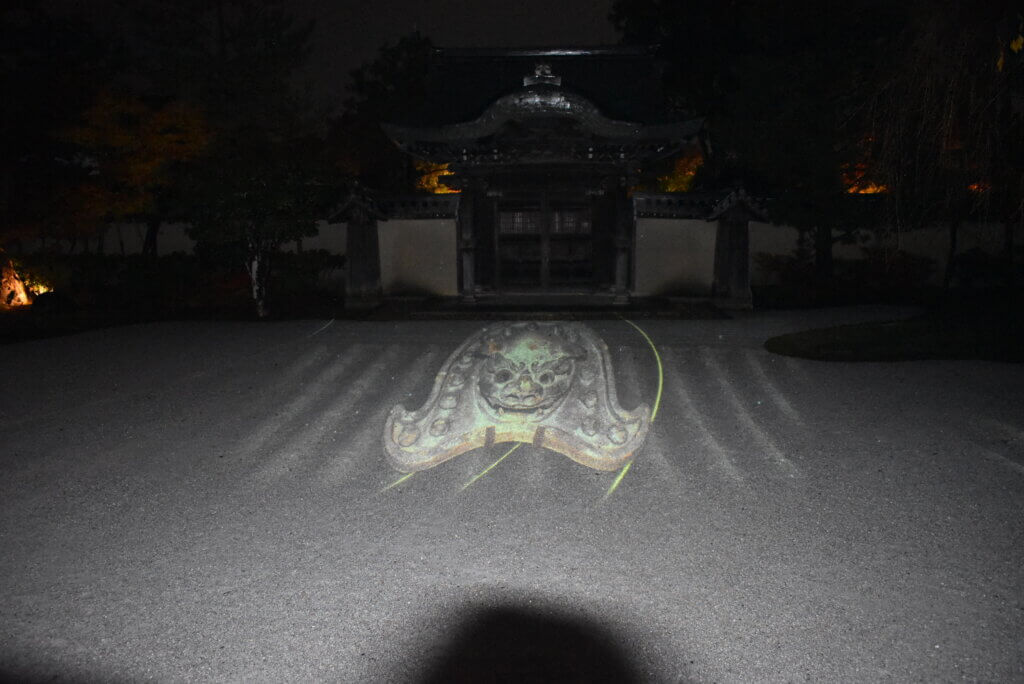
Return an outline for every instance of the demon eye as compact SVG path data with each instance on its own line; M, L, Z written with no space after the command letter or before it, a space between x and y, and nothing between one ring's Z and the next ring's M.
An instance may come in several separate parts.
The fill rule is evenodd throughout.
M555 378L554 374L550 371L545 371L538 378L539 382L543 385L548 385L554 382Z
M500 384L504 384L512 380L513 375L511 371L507 369L501 369L495 373L494 377L494 381Z

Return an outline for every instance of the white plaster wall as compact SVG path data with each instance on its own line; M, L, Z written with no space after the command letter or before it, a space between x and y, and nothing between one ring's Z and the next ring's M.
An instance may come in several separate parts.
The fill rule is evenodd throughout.
M157 240L157 251L159 255L169 254L177 252L187 252L191 253L196 243L186 234L187 224L179 223L175 224L165 224L161 226ZM143 228L142 236L144 237L145 232Z
M105 252L109 254L120 254L122 242L125 254L141 254L146 232L146 225L139 223L113 224L107 232L105 243ZM303 250L313 250L322 249L334 254L342 255L346 253L347 227L345 223L329 223L325 221L317 221L317 235L302 239ZM157 241L158 255L164 255L180 252L192 253L195 243L186 233L187 224L181 223L161 225ZM297 245L294 241L282 246L283 251L296 251Z
M321 220L317 222L317 235L303 238L301 242L303 250L325 250L333 254L342 255L347 252L347 223L330 223ZM283 246L283 251L297 251L297 242L291 242Z
M454 219L435 219L403 220L393 219L378 223L382 288L385 295L414 294L426 294L442 296L454 296L458 295L457 270L456 228Z
M142 223L113 224L106 233L104 250L106 254L120 254L123 243L125 254L139 254L142 250L147 229L146 225ZM161 224L157 240L157 251L159 255L166 255L178 252L192 253L195 243L186 233L187 224L181 223Z
M128 255L141 253L147 228L144 223L122 223L110 225L107 229L104 238L104 253L110 255L118 255L122 253ZM186 224L163 224L160 229L157 242L158 254L164 255L176 252L192 252L195 243L185 234ZM90 240L89 250L95 250L95 240ZM37 248L41 245L30 243L29 249ZM76 250L81 250L85 247L80 243ZM64 243L65 249L68 243Z
M139 254L142 250L146 229L145 224L115 224L108 232L105 239L105 253L110 254L120 254L123 243L125 254ZM158 248L161 246L158 240Z
M669 295L692 296L710 296L713 283L717 223L700 220L641 218L636 223L635 270L635 294L642 296Z

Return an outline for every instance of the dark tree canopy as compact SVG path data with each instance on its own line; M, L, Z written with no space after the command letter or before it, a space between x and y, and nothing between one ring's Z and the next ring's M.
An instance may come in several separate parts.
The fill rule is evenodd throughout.
M424 97L425 79L434 49L431 40L417 31L398 40L395 44L383 46L376 58L351 72L344 114L332 123L331 145L347 171L360 177L367 186L379 190L410 192L414 189L418 175L411 159L396 148L379 125L394 120L399 113L418 107Z
M287 10L287 3L276 0L144 0L129 4L138 28L137 42L143 79L155 96L183 98L200 103L219 129L263 129L285 137L306 132L295 130L299 123L311 126L319 122L301 120L308 107L294 90L293 76L308 58L313 21L299 22Z
M760 196L772 198L772 219L814 235L816 270L823 282L831 278L833 242L852 238L851 231L864 217L848 193L847 171L857 163L863 131L851 125L884 68L906 18L901 7L878 0L855 0L839 4L808 0L737 0L725 3L708 1L677 3L666 0L616 0L611 17L626 41L657 43L667 64L665 83L680 108L707 116L712 155L698 177L698 183L718 187L741 183Z
M4 95L4 105L0 109L0 170L2 174L1 209L4 219L0 241L39 236L64 237L67 227L63 218L68 191L88 175L87 160L79 158L75 145L59 134L77 123L82 112L90 106L98 91L123 69L127 59L120 38L78 20L54 17L24 2L22 7L0 11L0 86Z
M1013 2L993 2L980 5L950 1L937 4L943 11L935 11L935 3L911 3L914 10L899 43L904 47L893 55L892 68L881 75L859 122L867 134L866 152L878 182L890 188L896 221L913 227L978 209L999 217L1015 210L1019 201L1022 143L1022 66L1020 37L1024 20Z
M613 6L612 19L627 43L656 43L666 63L665 85L678 107L691 114L707 116L714 153L712 168L704 170L717 182L740 180L774 196L792 187L804 194L827 195L840 190L839 167L846 142L842 125L855 105L856 93L875 68L880 53L899 21L885 3L865 0L838 5L805 0L676 3L665 0L618 0Z

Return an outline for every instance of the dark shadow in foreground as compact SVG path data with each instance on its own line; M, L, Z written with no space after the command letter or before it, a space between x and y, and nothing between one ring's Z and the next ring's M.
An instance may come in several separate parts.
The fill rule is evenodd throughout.
M642 681L635 668L616 641L612 633L597 625L572 617L544 614L519 607L502 606L482 609L466 618L453 632L453 636L440 657L419 680L421 684L461 683L488 684L502 682L616 682L626 684Z

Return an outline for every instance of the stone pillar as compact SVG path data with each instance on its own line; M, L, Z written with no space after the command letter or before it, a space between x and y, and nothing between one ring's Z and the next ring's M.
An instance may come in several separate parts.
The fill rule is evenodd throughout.
M379 240L377 220L381 215L363 189L358 186L354 189L343 215L347 223L346 238L346 289L345 304L346 308L365 308L379 305L381 298L381 274Z
M734 208L719 216L716 237L712 294L716 304L724 308L733 309L752 309L752 294L750 285L749 216L742 208Z
M346 251L346 293L345 302L346 308L363 308L375 306L381 301L381 275L378 230L377 219L369 217L364 221L349 220L347 224Z

